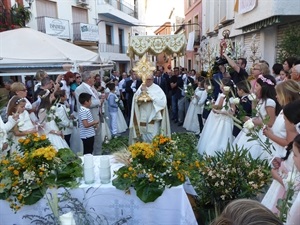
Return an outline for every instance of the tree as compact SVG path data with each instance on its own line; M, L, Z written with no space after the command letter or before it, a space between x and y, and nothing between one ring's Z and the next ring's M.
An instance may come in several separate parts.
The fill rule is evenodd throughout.
M278 60L279 62L283 62L284 59L288 57L294 57L299 58L300 56L300 27L296 26L289 26L285 33L283 38L281 42L279 43L278 48L279 49Z

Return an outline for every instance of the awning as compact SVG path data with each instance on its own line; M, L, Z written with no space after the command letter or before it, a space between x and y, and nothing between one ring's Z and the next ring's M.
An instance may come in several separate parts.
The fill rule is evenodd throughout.
M183 34L172 35L168 35L146 36L131 36L130 38L128 52L129 57L133 58L134 55L142 56L147 52L153 55L157 55L164 52L169 55L173 53L177 53L178 55L182 55L185 53L186 43L186 38L184 34L182 33Z
M268 18L254 23L246 26L244 27L242 27L243 32L247 32L251 31L258 30L264 27L272 26L272 25L280 23L281 22L280 18L281 20L280 16L275 16Z

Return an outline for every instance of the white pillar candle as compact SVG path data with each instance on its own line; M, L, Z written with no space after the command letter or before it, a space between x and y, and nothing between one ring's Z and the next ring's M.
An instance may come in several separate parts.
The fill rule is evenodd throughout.
M111 168L110 166L108 167L99 167L99 174L101 183L104 184L110 183L111 179Z
M92 184L94 182L95 176L94 167L92 167L88 168L84 167L84 180L86 184Z
M100 168L105 168L110 167L110 160L108 156L101 156L100 159Z
M59 217L60 224L63 225L76 225L75 220L73 216L73 213L71 212L67 212L69 213L64 214Z
M84 168L90 168L94 167L93 156L92 154L85 154L84 157Z

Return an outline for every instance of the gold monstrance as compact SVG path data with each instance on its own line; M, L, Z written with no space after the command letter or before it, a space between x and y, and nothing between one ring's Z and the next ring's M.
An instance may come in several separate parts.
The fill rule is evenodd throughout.
M150 61L149 63L146 59L146 57L145 54L133 69L133 71L136 71L138 76L142 79L143 85L145 85L147 77L152 76L152 74L155 69L155 67L151 66ZM143 90L141 94L139 96L137 100L138 102L138 104L140 104L144 102L148 102L152 101L152 100L146 91L147 90Z

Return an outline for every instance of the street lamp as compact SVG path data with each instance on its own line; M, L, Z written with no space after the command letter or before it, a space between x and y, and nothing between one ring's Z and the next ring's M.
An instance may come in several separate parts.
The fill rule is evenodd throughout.
M34 1L35 0L24 0L28 3L29 7L27 8L31 8L31 6Z

